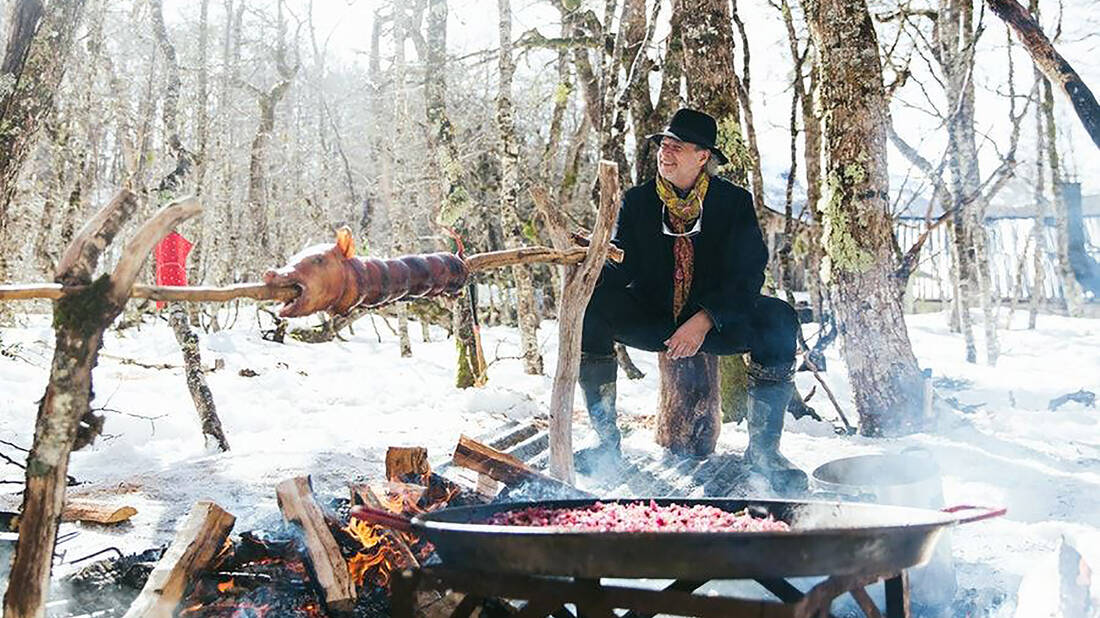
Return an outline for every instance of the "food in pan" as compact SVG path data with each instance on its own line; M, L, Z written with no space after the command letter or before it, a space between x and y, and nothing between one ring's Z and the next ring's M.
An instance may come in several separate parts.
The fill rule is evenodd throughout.
M575 508L551 508L536 506L499 512L483 523L495 525L565 528L574 531L631 532L782 532L790 530L790 525L769 515L759 516L749 513L748 509L733 512L706 505L683 505L677 504L659 505L653 500L646 502L596 502L592 505Z

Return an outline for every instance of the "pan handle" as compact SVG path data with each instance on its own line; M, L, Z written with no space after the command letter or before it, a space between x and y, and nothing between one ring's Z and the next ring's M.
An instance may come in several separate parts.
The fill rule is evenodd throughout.
M402 532L413 532L413 527L411 521L408 517L383 510L373 508L363 505L357 505L352 507L349 513L350 517L362 520L372 524L385 527Z
M970 505L957 505L941 509L943 512L950 513L973 510L982 512L975 515L960 517L955 521L959 524L970 523L1002 516L1007 513L1007 508L1003 507L990 507Z

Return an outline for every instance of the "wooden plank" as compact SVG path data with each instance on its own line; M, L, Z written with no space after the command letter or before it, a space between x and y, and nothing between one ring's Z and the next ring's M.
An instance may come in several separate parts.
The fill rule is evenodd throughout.
M63 507L61 518L62 522L87 522L101 524L117 524L128 520L139 512L136 508L129 506L119 506L103 504L88 500L72 499L66 501Z
M235 517L209 501L200 501L194 505L183 524L178 530L172 543L153 570L140 593L123 618L171 618L184 593L191 578L196 574L206 570L223 547L235 521Z
M405 481L409 475L415 475L419 477L425 477L430 474L431 470L428 460L428 450L423 447L390 447L387 450L385 461L386 478L391 481Z
M351 611L356 603L357 593L346 563L314 496L310 478L306 476L284 480L277 485L276 493L279 506L286 520L301 526L308 559L313 571L316 583L321 590L325 605L333 612Z
M861 587L856 587L849 592L867 618L883 618L881 613L865 589Z

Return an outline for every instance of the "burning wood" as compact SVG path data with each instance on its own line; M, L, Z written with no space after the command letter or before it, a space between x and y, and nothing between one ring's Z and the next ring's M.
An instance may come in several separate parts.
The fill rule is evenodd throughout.
M326 522L323 514L314 497L309 477L297 477L280 482L276 489L279 506L287 521L298 524L302 529L304 543L317 585L321 588L326 606L335 611L350 611L355 605L357 597L356 589L348 570L348 566Z
M179 618L242 618L266 617L323 618L327 616L302 557L299 544L295 538L275 538L251 532L244 532L236 543L227 546L219 557L217 564L196 581L187 598L180 605ZM377 615L385 615L384 608L379 608Z
M126 613L124 618L171 618L184 593L186 586L194 575L206 569L224 545L235 520L233 516L210 501L199 501L192 509L184 523L178 531L173 542L150 575L142 591Z
M396 531L368 524L359 520L352 519L348 525L348 532L363 544L363 547L369 551L383 539L387 540L402 564L398 565L418 569L420 563L406 539ZM368 555L362 559L357 557L365 555L361 552L349 562L349 567L358 582L362 582L367 570L378 565L383 585L388 584L388 578L394 564L392 560L386 564L382 547L376 553L380 558L376 560ZM395 510L392 500L383 501L368 485L357 485L351 487L352 504L364 504L372 508L383 509L398 513L404 512L402 508L407 503L403 498Z

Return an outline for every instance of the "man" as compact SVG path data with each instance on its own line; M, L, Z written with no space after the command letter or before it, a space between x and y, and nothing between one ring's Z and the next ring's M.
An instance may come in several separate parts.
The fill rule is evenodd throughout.
M716 146L717 123L711 116L695 110L680 109L663 132L647 137L658 146L658 177L625 192L613 241L626 254L622 264L607 264L584 314L579 382L600 445L576 453L578 470L590 470L620 457L620 434L616 420L616 365L613 342L649 351L665 351L673 359L688 358L700 352L722 355L750 352L748 371L748 425L750 442L744 459L779 491L805 490L807 477L778 452L786 406L793 392L792 378L799 322L795 310L782 300L760 295L768 256L749 192L713 175L718 165L727 163L727 158Z

